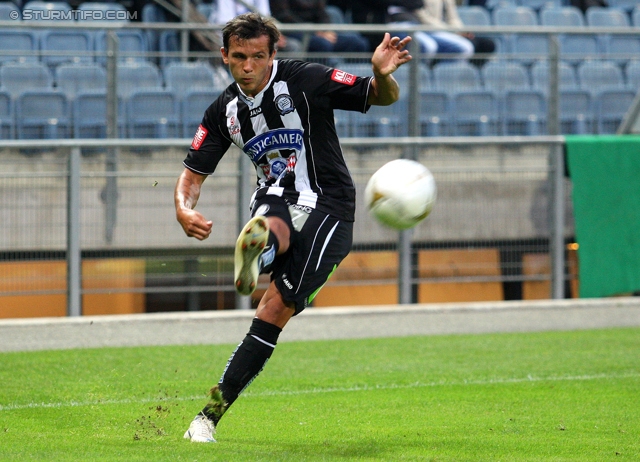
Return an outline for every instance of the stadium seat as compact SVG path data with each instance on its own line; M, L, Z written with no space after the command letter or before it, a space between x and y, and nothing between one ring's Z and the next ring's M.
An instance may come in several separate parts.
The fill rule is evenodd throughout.
M595 100L595 110L598 134L615 134L626 113L635 97L636 92L625 89L609 90L603 90L598 93Z
M625 70L627 87L637 92L640 88L640 61L632 61L626 66Z
M14 109L13 101L10 93L4 91L0 91L0 139L6 140L9 139L13 139L15 136Z
M546 129L546 124L547 112L545 94L539 90L526 90L510 90L505 93L503 103L503 131L504 135L522 135L531 136L544 134Z
M637 0L609 0L605 3L607 3L608 7L612 8L621 9L630 14L638 4Z
M149 50L147 42L147 37L142 30L136 29L121 29L116 31L119 43L118 56L118 61L135 62L142 62L147 60L147 54ZM107 41L107 32L103 31L99 31L96 35L95 40L96 61L104 65L106 61Z
M434 89L450 92L454 92L472 90L478 90L482 89L482 82L480 73L478 68L465 61L458 61L456 62L439 63L432 69Z
M143 23L155 23L168 22L164 8L155 3L151 2L144 5L141 12L141 18ZM146 29L144 31L147 37L147 42L149 47L149 51L154 52L159 52L159 38L160 32L157 30Z
M53 67L63 63L71 62L76 63L89 63L93 61L93 36L89 31L73 30L53 29L42 31L40 39L42 60L43 62Z
M561 134L588 134L594 132L594 120L591 93L585 90L575 89L560 90L559 105L559 115Z
M193 137L196 131L198 126L201 122L205 111L215 100L219 95L221 91L210 89L200 89L186 92L183 96L181 104L182 137L189 138Z
M12 21L17 19L21 15L20 9L14 2L10 1L0 1L0 21Z
M534 10L530 7L522 6L509 5L507 6L498 6L492 13L492 21L495 26L520 26L529 27L538 25L538 18ZM514 34L503 34L501 40L504 44L505 51L510 52L514 50Z
M540 24L544 26L567 27L580 27L585 26L585 20L583 14L577 7L565 5L567 6L548 8L543 9L540 13Z
M619 64L625 65L630 58L640 55L640 38L636 35L601 34L599 37L601 51L607 54L608 59L614 60ZM588 25L595 28L599 27L618 28L622 29L630 27L631 23L628 14L620 9L600 7L590 7L586 13L586 20Z
M119 22L129 22L129 18L127 10L121 3L115 2L86 1L78 5L78 10L84 12L90 12L92 13L79 16L80 20L97 21L106 21L110 23Z
M640 5L636 5L633 9L633 10L631 14L632 25L635 27L640 27Z
M528 74L526 68L522 65L516 62L492 61L482 67L481 73L485 89L491 90L496 93L502 93L508 90L515 89L528 89L530 86Z
M124 98L128 98L132 92L139 90L148 89L157 90L162 89L162 78L158 67L148 62L130 62L128 63L120 63L117 68L117 85L118 95Z
M451 123L451 116L449 96L448 92L433 90L420 90L421 105L420 116L421 136L446 136L450 135Z
M37 62L39 58L38 56L39 44L38 36L34 31L26 30L6 29L0 31L0 64L17 61L18 62Z
M107 125L107 97L105 91L88 91L77 93L73 103L73 116L74 138L105 138ZM126 136L126 114L125 105L119 100L118 109L118 137L123 138Z
M55 79L57 88L65 93L69 99L74 99L77 94L81 92L94 91L106 91L106 82L107 78L105 69L100 64L64 64L57 67L55 71Z
M160 56L160 66L163 67L167 66L171 62L180 61L179 52L181 51L180 42L180 37L176 31L172 30L165 30L160 33L158 41L158 45Z
M549 54L549 39L547 35L541 34L513 34L511 41L512 50L515 60L525 65L531 65L541 59L546 59Z
M549 65L547 61L541 61L534 64L531 69L532 85L533 89L538 89L544 92L548 92L549 88ZM578 83L574 68L567 63L561 61L559 64L559 87L562 89L574 89L578 87Z
M58 139L70 137L71 119L71 113L69 103L65 95L61 92L54 90L30 90L21 93L16 100L16 130L18 139Z
M23 91L32 90L40 90L51 89L53 81L51 74L47 66L41 63L8 63L0 67L0 89L7 91L15 98Z
M62 1L50 1L33 0L24 4L22 10L22 19L26 21L32 20L37 21L73 21L72 8L68 2Z
M519 5L528 7L532 9L537 12L543 9L547 8L558 7L562 5L562 0L519 0Z
M163 71L166 88L172 90L181 99L188 91L195 90L213 90L222 91L227 85L216 82L216 75L211 67L207 64L203 62L172 62L167 65Z
M578 65L577 73L580 88L595 93L607 89L621 89L625 86L624 77L621 69L614 63L610 61L594 60L587 60Z
M487 9L483 7L476 5L460 5L457 10L460 18L463 24L471 26L491 26L491 17Z
M163 90L139 90L132 92L127 102L127 122L129 138L173 138L182 136L179 120L180 114L178 98L172 92Z
M372 106L366 114L359 114L351 119L351 124L354 137L381 137L406 136L408 132L406 117L408 106L407 95L401 94L400 99L392 105L386 106Z
M486 90L477 90L475 91L466 91L455 93L453 96L452 110L453 114L453 135L458 136L479 136L500 135L500 116L497 96L493 92Z

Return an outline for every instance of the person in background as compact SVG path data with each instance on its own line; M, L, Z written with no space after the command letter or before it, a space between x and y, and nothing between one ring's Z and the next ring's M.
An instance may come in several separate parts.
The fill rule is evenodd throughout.
M269 0L216 0L214 4L208 19L209 23L214 24L225 24L236 16L250 12L255 12L267 17L271 16ZM277 46L278 50L286 52L297 52L302 51L302 43L298 40L281 34Z
M326 11L326 0L270 0L271 11L274 17L282 23L297 24L309 23L316 24L330 24L331 20ZM312 35L309 40L307 51L328 53L337 52L351 52L356 53L367 52L371 50L368 40L360 34L353 32L334 32L328 27L326 31L319 31ZM304 42L302 33L290 33L290 35Z

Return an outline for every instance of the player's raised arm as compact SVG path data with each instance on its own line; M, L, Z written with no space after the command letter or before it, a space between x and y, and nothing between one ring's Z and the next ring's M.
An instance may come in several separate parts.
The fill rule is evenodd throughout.
M198 174L185 167L177 182L174 194L174 198L176 210L176 218L181 225L187 236L203 240L210 236L212 226L212 221L207 221L202 214L194 210L200 195L201 186L207 175Z
M383 40L374 52L371 60L374 76L372 83L372 91L369 95L368 100L368 104L375 105L389 105L398 100L400 90L397 82L392 75L400 66L410 61L413 58L405 48L412 38L408 36L402 39L395 37L391 37L389 33L385 33Z

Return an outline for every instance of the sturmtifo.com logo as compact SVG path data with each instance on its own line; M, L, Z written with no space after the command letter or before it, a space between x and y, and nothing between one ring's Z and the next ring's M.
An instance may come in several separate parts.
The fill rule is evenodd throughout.
M132 12L120 10L73 10L69 11L59 10L39 10L23 9L21 18L19 11L12 11L9 17L13 20L21 19L24 20L57 20L80 21L84 20L113 21L128 21L137 20L137 12Z

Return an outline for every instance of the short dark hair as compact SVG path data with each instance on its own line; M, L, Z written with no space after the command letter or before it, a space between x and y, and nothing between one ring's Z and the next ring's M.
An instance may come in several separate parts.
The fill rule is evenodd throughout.
M235 37L239 40L247 40L261 37L265 35L269 37L269 53L272 54L280 37L280 33L272 19L264 17L259 14L251 12L237 16L228 22L222 30L223 36L223 45L225 50L229 50L229 42L231 37Z

